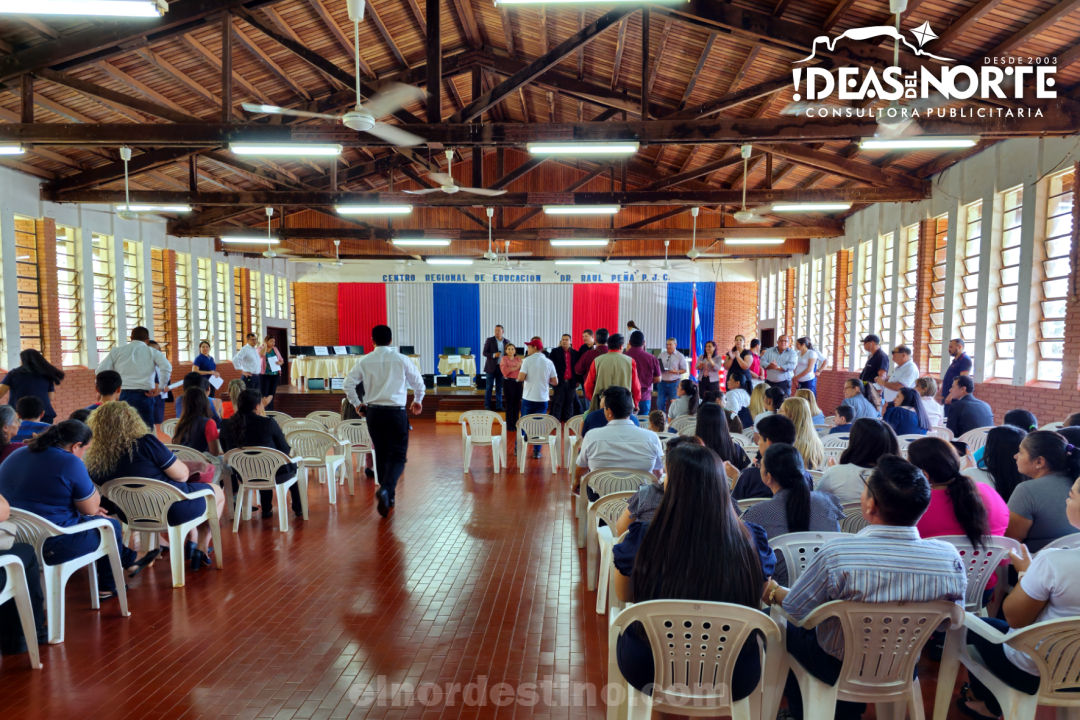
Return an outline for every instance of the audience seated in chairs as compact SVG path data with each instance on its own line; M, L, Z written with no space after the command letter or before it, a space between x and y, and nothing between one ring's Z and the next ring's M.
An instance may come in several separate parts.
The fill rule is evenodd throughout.
M749 426L754 424L754 419L766 412L765 403L765 393L769 386L762 382L754 386L750 394L750 401L747 408L751 421L750 423L744 423L744 425Z
M804 532L840 532L840 524L844 517L844 512L838 500L832 495L812 490L812 483L808 481L802 459L798 452L791 444L774 443L764 452L761 463L762 482L774 493L772 498L749 507L742 515L743 521L761 526L770 539L789 533ZM787 583L788 575L784 558L778 556L775 578L782 585Z
M216 457L221 455L218 424L213 417L211 401L200 385L188 387L183 396L183 411L174 429L172 442Z
M677 398L669 405L668 412L669 421L679 417L684 415L695 416L699 403L698 386L690 379L682 379L677 387Z
M1020 429L1027 433L1032 432L1039 429L1038 421L1035 415L1028 410L1020 409L1014 409L1007 412L1003 419L1003 425ZM973 461L978 466L986 451L984 446L975 450L971 455Z
M725 410L718 405L711 403L706 403L698 410L695 434L702 439L703 443L717 454L723 463L732 465L740 472L750 466L750 461L740 445L732 440L729 423Z
M651 471L658 476L663 466L663 449L656 433L636 426L630 421L635 406L630 391L621 386L611 385L602 391L603 411L608 423L603 427L594 429L582 439L572 480L573 489L577 492L582 478L588 471L609 468L621 468ZM589 499L593 501L600 498L589 488Z
M763 411L754 415L753 419L755 427L764 418L778 413L783 403L787 397L783 390L778 387L766 387L763 396Z
M896 455L883 455L868 477L861 496L861 511L869 525L857 534L828 541L813 558L789 591L772 579L763 598L769 604L779 603L795 620L802 620L824 603L835 600L876 603L951 601L964 604L967 577L958 552L952 545L936 540L921 539L915 525L931 503L931 486L920 470ZM787 651L812 675L826 684L836 685L843 660L844 640L838 619L831 617L809 631L787 623ZM798 720L803 716L802 698L793 674L789 674L785 691L790 715ZM837 702L836 717L845 720L860 718L865 708L862 703Z
M630 498L627 505L617 522L615 532L617 538L627 531L631 523L636 522L650 523L659 505L663 495L666 476L667 458L673 449L682 445L691 444L704 447L702 440L696 436L689 436L679 435L668 439L665 445L665 473L657 483L642 484L635 495Z
M924 410L930 423L931 428L940 426L944 426L944 407L936 399L938 384L935 378L929 376L925 376L916 380L914 388L920 396Z
M980 456L974 467L965 468L961 473L981 484L985 484L994 489L1004 502L1008 502L1017 486L1029 478L1018 471L1016 459L1022 441L1027 435L1027 431L1009 425L1005 425L988 430L985 444L976 454Z
M213 474L208 462L199 467L190 467L179 459L146 427L135 408L125 402L113 401L103 405L92 413L88 424L94 433L95 441L86 453L85 462L91 477L98 486L117 478L145 478L164 482L187 494L210 488L214 491L219 518L223 515L224 493L218 486L208 483ZM191 532L183 550L185 560L190 560L192 572L210 564L208 549L211 533L209 524L203 523ZM177 526L199 517L206 511L205 497L173 503L170 507L167 518L170 526ZM170 552L181 552L180 548L170 548Z
M650 523L632 522L623 541L614 546L615 590L622 601L644 602L650 600L677 599L732 603L757 609L766 579L774 573L775 558L763 529L739 521L717 456L710 450L689 442L670 449L667 458L668 476L662 498ZM634 623L621 636L616 649L619 669L632 686L650 695L654 676L653 655L643 627ZM735 663L731 692L735 701L749 696L760 680L761 669L757 642L752 638L746 642Z
M234 414L238 405L239 396L248 388L242 379L237 378L230 381L226 388L229 400L222 402L222 418L227 419ZM219 431L223 427L219 425Z
M582 438L592 430L604 427L609 423L604 412L605 403L604 396L601 392L600 399L600 406L598 410L588 411L582 424L581 433ZM641 427L636 415L631 414L628 418L633 425Z
M758 455L753 464L740 473L733 466L725 465L724 469L729 479L735 482L731 489L733 501L755 498L772 498L773 492L762 480L760 472L760 459L770 446L775 443L794 444L797 432L794 423L788 418L782 415L773 415L762 419L755 428L758 436ZM811 483L809 472L805 478Z
M74 420L85 423L88 423L90 415L92 414L93 410L86 408L81 408L72 412L67 419Z
M14 441L14 437L18 434L20 421L14 408L9 405L0 405L0 464L11 454L24 446L24 442Z
M34 546L27 543L13 543L8 549L0 549L0 555L16 555L23 563L36 630L36 637L39 645L47 643L48 637L44 604L44 596L39 576L41 571ZM13 655L27 652L27 645L15 600L11 599L0 605L0 655ZM0 494L0 540L11 537L1 525L10 518L10 505ZM0 588L4 587L7 579L5 570L0 569ZM11 408L5 405L0 408Z
M958 438L972 430L983 427L990 427L995 425L993 413L990 405L974 397L975 386L974 379L969 376L961 376L954 379L952 387L948 390L950 398L946 423L947 428L953 432L954 437Z
M1066 501L1074 482L1080 475L1080 448L1070 444L1062 434L1049 431L1034 431L1025 437L1016 458L1018 471L1032 479L1018 485L1013 491L1008 503L1010 519L1006 536L1025 543L1033 551L1041 550L1043 546L1063 536L1077 532L1066 515Z
M1080 616L1080 554L1076 550L1048 549L1039 553L1033 560L1026 545L1021 547L1021 556L1011 553L1012 565L1021 577L1001 606L1005 620L986 618L978 619L1004 634L1042 622ZM984 664L994 676L1010 687L1029 695L1037 694L1040 684L1039 668L1031 657L1004 644L993 643L968 630L967 642L977 650ZM1002 709L990 691L970 672L969 683L957 700L957 706L963 714L976 720L1001 717ZM1067 499L1057 499L1073 531L1080 530L1080 481L1071 485Z
M114 370L106 370L97 374L95 378L95 388L98 394L98 401L84 409L92 411L106 402L118 400L122 391L122 386L123 382L120 373Z
M808 470L822 470L825 466L825 458L824 447L812 421L810 407L806 400L797 397L786 399L780 407L780 414L792 420L796 428L796 438L793 444L799 452Z
M855 418L853 409L847 405L841 405L836 408L835 414L836 418L835 423L828 434L849 433Z
M923 407L921 397L915 389L901 386L893 400L885 410L883 416L883 420L890 425L898 436L907 435L925 435L932 427Z
M807 402L810 412L812 425L825 425L825 418L823 412L819 407L817 403L815 394L808 389L802 388L795 392L794 397L803 399Z
M291 457L292 451L281 429L273 419L265 416L265 412L262 393L255 389L245 389L236 400L237 406L235 414L223 423L219 437L223 452L238 448L269 447L280 451ZM263 519L273 518L273 490L259 491ZM289 488L292 510L296 519L303 519L300 492L296 483ZM278 469L276 477L277 484L282 484L295 476L298 467L291 462ZM233 474L233 493L239 491L239 479Z
M868 418L859 418L853 423L847 446L841 456L838 464L826 467L816 487L817 490L835 495L841 503L859 502L861 496L865 480L876 465L878 458L887 455L899 455L899 444L896 435L891 426L878 419Z
M724 406L730 412L738 414L744 409L748 409L750 405L750 393L742 385L744 379L749 386L749 376L741 373L736 373L728 376L726 384L727 386L727 392L725 393Z
M873 418L881 418L881 400L874 386L857 378L851 378L844 383L844 400L842 404L850 406L854 413L854 420L864 417Z
M69 528L108 514L101 506L101 499L83 462L83 457L91 447L93 436L90 427L77 421L65 420L49 428L10 456L0 467L0 495L6 498L11 507L33 513L63 528ZM85 532L48 538L43 545L43 556L46 564L60 564L95 551L100 546L101 536L98 529ZM121 564L133 577L158 556L158 550L140 556L123 545L120 521L110 518L120 552ZM108 557L101 557L96 562L100 598L104 600L118 596Z
M207 396L212 419L219 425L223 418L218 407L222 402L209 397L208 389L203 385L203 376L198 372L190 372L184 376L182 388L180 393L174 402L175 408L175 417L179 419L182 415L184 400L189 389L194 388L201 388Z
M50 427L49 423L43 422L45 411L44 403L37 397L30 394L19 399L15 407L20 423L18 433L11 439L16 442L25 442Z
M663 411L659 410L653 410L648 414L649 429L656 433L667 432L667 420Z

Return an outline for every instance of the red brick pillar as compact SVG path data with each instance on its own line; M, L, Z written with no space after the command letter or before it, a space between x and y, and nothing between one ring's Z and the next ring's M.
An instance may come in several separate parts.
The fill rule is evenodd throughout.
M848 250L842 250L837 252L835 260L836 266L835 286L833 291L834 305L834 330L832 368L836 370L846 369L848 364L848 322L847 305L851 290L850 285L852 251Z
M174 250L167 249L162 251L162 262L164 293L164 315L165 325L160 336L164 342L163 351L174 367L179 366L178 335L176 254Z
M59 307L56 238L56 229L55 220L51 218L35 220L36 253L39 290L39 301L42 353L49 362L57 367L61 367L63 359L61 335L59 324Z
M337 297L338 287L336 283L311 283L299 282L293 284L296 330L296 344L310 346L336 346L338 342Z
M250 285L250 271L246 268L239 268L240 276L240 297L242 338L242 342L246 342L247 335L252 332L250 305L251 290Z
M919 223L917 289L913 334L914 338L913 361L921 368L929 368L929 336L935 243L936 219L925 219Z
M1078 268L1080 268L1080 202L1074 197L1072 212L1072 226L1070 259L1072 271L1068 279L1068 295L1065 322L1065 333L1061 389L1077 390L1080 373L1080 303L1080 279L1078 279ZM1074 165L1074 187L1080 176L1080 162Z
M795 268L788 268L786 273L784 309L785 315L785 334L793 337L795 330L794 324L795 308L796 278L796 272Z

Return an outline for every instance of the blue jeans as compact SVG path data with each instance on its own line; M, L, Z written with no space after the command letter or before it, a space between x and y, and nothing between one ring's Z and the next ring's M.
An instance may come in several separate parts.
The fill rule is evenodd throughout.
M42 550L42 555L47 565L57 565L90 553L97 549L101 541L100 529L94 529L70 535L56 536L45 541ZM95 561L100 590L111 591L117 589L107 555ZM120 521L110 518L118 546L122 568L134 564L137 558L137 553L123 545ZM86 522L95 518L82 516L79 522Z
M638 406L638 410L637 414L642 415L647 415L650 413L651 405L651 397L648 399L643 398L639 401ZM651 388L648 394L651 396ZM644 395L646 391L643 390Z
M132 406L137 411L139 415L150 430L154 430L155 399L147 396L145 391L137 390L123 390L120 395L119 400Z
M493 387L494 387L496 396L496 402L495 406L502 406L503 382L503 377L501 373L486 373L485 394L485 400L484 405L486 410L492 410L493 408L491 401Z
M532 414L546 414L548 403L545 401L540 402L538 401L522 400L521 409L521 417ZM542 446L538 444L533 446L535 452L539 454ZM524 430L521 435L524 437Z
M808 390L816 396L816 392L817 378L809 380L798 380L798 389L804 389Z
M676 399L679 380L663 381L658 384L657 389L657 396L658 409L662 410L666 413L669 403Z

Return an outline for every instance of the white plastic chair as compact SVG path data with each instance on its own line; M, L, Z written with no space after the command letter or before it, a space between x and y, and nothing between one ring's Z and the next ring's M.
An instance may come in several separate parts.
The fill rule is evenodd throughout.
M750 440L749 442L743 435L739 434L732 434L731 438L734 443L744 448L752 444Z
M912 442L926 438L929 435L908 434L897 436L897 439L901 457L907 459L907 448Z
M609 620L609 647L608 682L625 687L624 704L608 704L607 720L644 720L652 717L654 710L682 716L729 716L736 720L761 720L775 718L784 683L782 674L784 649L780 628L769 616L753 608L725 603L678 600L655 600L635 604L619 612L613 612ZM619 636L636 621L643 625L655 659L655 677L651 696L641 693L627 683L618 668L617 647ZM733 702L730 693L735 663L745 643L757 641L755 631L764 634L765 653L760 683L749 697Z
M636 415L641 427L648 428L649 426L649 415Z
M684 415L674 419L669 422L669 430L680 435L693 435L696 430L696 416Z
M847 449L846 445L842 447L831 447L827 446L823 448L825 462L827 463L830 458L834 459L838 463L839 463L843 454Z
M826 424L815 424L814 427L815 431L818 433L819 437L823 437L829 433L831 429L831 426Z
M578 525L577 540L579 549L586 546L589 511L594 502L588 500L587 488L591 487L601 498L617 492L637 491L641 485L657 483L657 479L651 472L625 468L594 469L582 477L578 499Z
M516 443L519 473L524 473L526 460L529 455L529 446L534 445L548 445L552 470L552 474L557 473L560 463L558 450L560 445L561 423L551 415L541 414L529 414L518 419L516 431L518 435Z
M841 532L797 532L782 535L769 539L769 543L772 549L783 557L788 575L787 586L791 588L803 573L813 558L828 541L846 536Z
M607 601L608 606L609 620L627 605L619 599L616 589L616 576L619 572L614 563L614 555L613 548L624 540L628 533L628 530L614 540L612 544L612 551L608 554L607 573Z
M333 434L335 429L342 421L340 413L329 411L315 411L308 414L305 419L314 420L324 426L326 431Z
M336 504L336 489L338 484L344 484L347 475L351 487L353 480L346 467L350 448L348 443L323 430L302 429L286 432L286 439L293 453L300 458L298 474L305 473L311 469L317 469L320 483L327 483L329 504ZM308 509L305 504L303 517L308 520Z
M927 434L928 437L937 437L950 442L955 439L952 431L944 426L933 426Z
M1038 705L1057 707L1058 720L1077 720L1080 716L1080 700L1078 670L1080 663L1080 617L1040 622L1005 635L969 613L965 625L958 630L950 631L939 671L938 687L933 720L945 720L960 663L987 687L1001 706L1004 718L1011 720L1035 720ZM1040 678L1039 691L1034 695L1029 695L1006 685L987 668L978 651L966 642L967 629L994 643L1007 645L1028 655L1038 667ZM949 662L954 657L958 662Z
M662 432L663 433L656 433L666 453L666 448L668 440L678 436L678 433Z
M459 420L462 435L464 472L469 474L473 446L490 446L493 459L493 472L497 475L500 471L500 462L506 466L507 429L506 423L502 416L495 412L483 410L473 410L461 414ZM496 422L500 424L501 430L499 434L493 434L493 427Z
M743 430L743 436L752 444L756 435L756 429L752 427Z
M1080 533L1074 533L1059 538L1045 545L1039 552L1049 549L1073 549L1080 548Z
M312 420L304 418L293 419L285 420L281 425L282 432L287 436L289 433L300 430L313 430L326 432L326 426L317 420Z
M30 658L31 668L37 670L42 669L36 629L29 593L28 582L26 571L21 559L17 555L5 554L0 556L0 568L6 572L6 580L4 585L0 590L0 604L14 599Z
M912 720L925 720L920 682L912 677L922 650L940 625L948 620L954 628L963 625L964 612L956 603L941 601L922 603L859 603L844 601L832 601L819 606L799 623L787 615L780 605L772 605L773 618L777 620L786 643L787 624L778 620L782 618L801 628L812 629L828 618L836 618L841 625L844 641L844 659L839 678L833 687L813 677L793 656L785 655L785 662L797 679L802 697L805 720L833 720L837 701L876 703L878 718L903 718L906 710Z
M112 523L103 517L63 528L35 514L27 511L11 508L10 521L17 526L15 542L28 543L34 547L44 579L49 639L49 644L63 643L64 637L65 607L65 587L69 578L75 571L88 566L91 607L96 610L100 608L98 585L95 561L102 557L108 557L115 582L122 616L130 616L118 545ZM97 549L87 554L66 562L54 565L46 565L43 554L43 545L51 537L76 534L97 529L102 537Z
M339 439L351 444L351 451L349 455L349 489L350 495L354 495L354 489L352 477L356 472L358 468L366 467L366 456L370 455L372 459L372 466L375 480L377 483L378 476L375 450L368 431L366 419L354 419L340 422L336 427L334 433ZM355 456L358 452L362 457L360 465L356 465Z
M174 436L176 427L179 421L179 418L172 418L164 421L161 426L161 432L171 440Z
M1052 431L1056 431L1064 427L1064 421L1055 422L1049 423L1039 428L1041 430Z
M187 446L172 444L164 445L173 452L179 460L186 463L190 461L203 462L209 462L214 468L214 475L211 483L220 485L223 489L226 501L225 508L230 520L234 502L232 489L231 478L221 456L213 456L208 453L203 453Z
M862 514L860 501L856 501L842 504L845 517L841 522L841 532L852 534L857 533L867 526L868 524Z
M759 446L754 444L750 444L743 447L744 454L750 459L753 460L759 452Z
M823 475L824 470L808 470L807 472L811 477L813 484L815 488L820 481Z
M563 445L563 450L566 461L565 466L572 471L576 458L577 451L582 440L582 426L584 419L584 415L578 415L568 419L564 424ZM647 417L646 420L641 427L648 427Z
M599 593L606 596L606 585L607 575L604 569L604 560L608 558L605 550L609 552L614 542L614 531L618 520L627 506L629 500L637 491L622 491L604 496L588 509L587 524L586 563L587 587L591 592L600 588ZM597 606L599 615L606 611L606 603L603 609L598 596ZM602 527L601 520L605 523Z
M974 452L985 445L987 434L994 426L988 426L974 429L962 435L958 438L959 441L967 443L970 452Z
M225 456L225 460L237 476L239 485L235 498L236 505L233 512L233 533L238 532L240 519L250 520L251 512L251 503L246 500L249 492L268 490L275 493L279 519L279 528L281 532L287 532L289 528L288 515L289 510L286 502L288 488L294 484L299 483L303 514L307 516L307 483L305 475L298 471L295 477L281 484L276 483L276 471L293 460L274 448L262 447L231 449Z
M223 552L214 491L208 487L193 493L185 493L165 482L145 478L125 477L107 481L100 492L124 512L129 532L142 532L140 546L149 549L159 533L168 533L170 549L169 554L174 588L183 587L185 583L184 541L190 531L205 522L209 524L215 550L214 557L217 570L223 569ZM204 498L206 509L202 515L178 526L169 525L167 518L168 510L176 502L200 498Z
M737 501L738 511L740 515L745 512L748 508L765 501L771 498L747 498Z
M822 438L822 445L826 448L846 448L849 443L849 433L837 433L828 435Z
M283 427L283 424L289 420L293 419L292 417L284 413L275 411L265 411L265 416L273 419L277 423L279 427Z
M967 574L967 585L965 601L965 610L986 617L988 613L982 603L983 595L991 577L994 576L1003 561L1009 561L1009 550L1020 551L1020 543L1010 538L990 536L984 538L985 545L981 548L975 548L964 534L951 536L940 536L933 538L953 545L959 553Z

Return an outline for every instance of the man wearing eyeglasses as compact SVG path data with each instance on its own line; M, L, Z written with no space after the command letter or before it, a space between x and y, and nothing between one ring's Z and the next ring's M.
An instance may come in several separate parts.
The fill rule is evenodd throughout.
M917 365L912 359L912 351L907 345L899 345L893 349L892 354L893 366L883 380L879 377L876 382L885 403L891 403L899 391L903 387L913 388L915 383L919 376L919 369Z
M761 358L761 366L765 370L767 386L780 388L788 397L791 393L791 381L798 362L799 355L790 345L790 336L782 335L777 340L777 346L766 349Z

